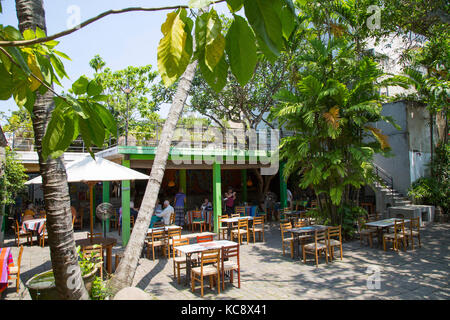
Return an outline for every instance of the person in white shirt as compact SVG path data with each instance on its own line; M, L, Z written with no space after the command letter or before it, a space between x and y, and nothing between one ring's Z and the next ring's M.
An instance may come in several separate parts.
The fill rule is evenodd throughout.
M150 225L150 228L152 228L155 222L163 220L164 224L168 225L169 223L170 225L170 218L172 213L174 213L174 209L170 204L168 200L165 200L164 203L164 208L161 213L156 212L152 217Z

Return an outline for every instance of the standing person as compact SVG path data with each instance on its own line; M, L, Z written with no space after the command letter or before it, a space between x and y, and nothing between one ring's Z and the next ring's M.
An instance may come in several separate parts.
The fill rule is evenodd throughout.
M178 193L176 194L174 199L175 213L175 224L179 226L184 226L185 218L185 213L184 209L186 202L186 196L183 191L183 188L180 188Z
M225 205L225 214L230 215L234 213L234 201L236 198L236 192L233 192L232 188L230 186L228 189L228 192L225 193L225 199L224 197Z

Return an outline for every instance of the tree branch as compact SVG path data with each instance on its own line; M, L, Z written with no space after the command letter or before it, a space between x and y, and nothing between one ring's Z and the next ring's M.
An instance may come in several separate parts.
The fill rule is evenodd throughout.
M176 6L171 6L151 8L137 7L132 7L116 10L109 10L102 13L92 18L91 18L72 28L46 37L28 40L10 41L0 41L0 47L19 46L27 46L50 41L70 34L88 25L109 15L116 14L139 11L143 11L150 12L154 11L175 10L181 8L189 9L189 6L185 5L180 5ZM225 0L214 1L216 4L227 1Z

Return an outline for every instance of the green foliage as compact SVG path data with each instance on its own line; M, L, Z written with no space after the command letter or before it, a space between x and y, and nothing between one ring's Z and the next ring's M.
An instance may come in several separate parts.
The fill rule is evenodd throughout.
M271 119L277 120L285 129L295 131L296 135L281 139L280 156L286 161L285 175L297 174L300 188L312 187L322 203L319 214L331 224L341 224L345 233L350 234L354 224L352 220L357 213L357 190L363 186L372 182L374 178L371 165L374 154L379 153L387 155L390 149L387 137L378 129L369 124L386 119L381 116L382 104L385 99L380 93L379 88L392 80L380 70L378 65L371 57L360 55L361 50L349 23L359 20L358 10L344 7L336 8L339 3L343 5L345 1L336 1L331 5L321 1L321 7L309 2L300 7L307 18L309 26L298 30L295 44L287 54L292 57L289 67L295 73L291 78L292 89L279 91L276 96L280 104L272 110ZM342 31L336 30L338 23ZM358 33L358 41L362 40Z
M284 39L288 39L296 26L297 20L292 0L227 0L228 7L233 14L233 19L226 35L224 35L221 22L214 8L207 12L200 11L195 20L195 28L191 28L194 23L183 8L169 14L161 29L163 36L158 47L158 69L166 87L171 86L184 72L192 56L192 40L195 36L196 48L193 58L198 59L200 70L205 80L214 91L220 92L227 82L227 70L231 67L232 72L242 87L250 80L256 61L256 53L257 47L270 61L274 62L280 54L285 44ZM205 8L213 1L203 0L191 0L188 5L192 8ZM244 7L245 15L248 21L235 13Z
M105 299L109 294L105 283L100 277L96 276L92 284L90 296L92 300L105 300Z
M444 213L448 215L450 208L450 148L449 144L446 145L442 144L436 148L433 160L429 165L436 176L430 177L422 177L415 181L408 190L408 195L414 199L414 201L420 204L428 204L442 207Z
M79 257L79 260L78 260L80 267L82 275L83 276L84 276L91 273L92 272L97 268L96 265L98 262L94 256L94 253L91 254L91 256L84 256L80 246L77 246L76 250Z
M24 183L27 181L28 177L25 173L25 169L21 162L16 158L16 154L7 146L5 149L5 158L1 165L1 170L2 174L0 177L0 205L6 205L15 204L15 198L20 192L24 191L25 187Z

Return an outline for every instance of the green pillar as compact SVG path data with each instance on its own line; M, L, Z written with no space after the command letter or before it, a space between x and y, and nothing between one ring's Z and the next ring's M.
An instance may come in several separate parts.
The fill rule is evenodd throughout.
M122 183L122 246L126 246L129 240L130 236L130 181L125 179ZM122 165L129 168L130 166L130 160L123 160Z
M280 162L279 174L280 178L280 205L281 209L283 209L287 207L287 184L285 180L283 175L285 163L284 162Z
M106 181L102 182L103 189L102 187L103 192L103 197L102 202L109 202L110 200L110 183L109 181ZM106 231L109 232L110 224L110 220L108 219L107 218L106 223ZM103 221L103 225L105 222L105 221ZM102 230L104 230L104 225L103 228Z
M241 172L241 176L242 194L242 198L243 202L247 202L247 169L242 169Z
M214 232L218 233L219 231L219 226L218 224L219 218L222 214L222 209L221 204L222 206L221 183L221 169L220 164L214 162L213 167L213 203L214 225Z

